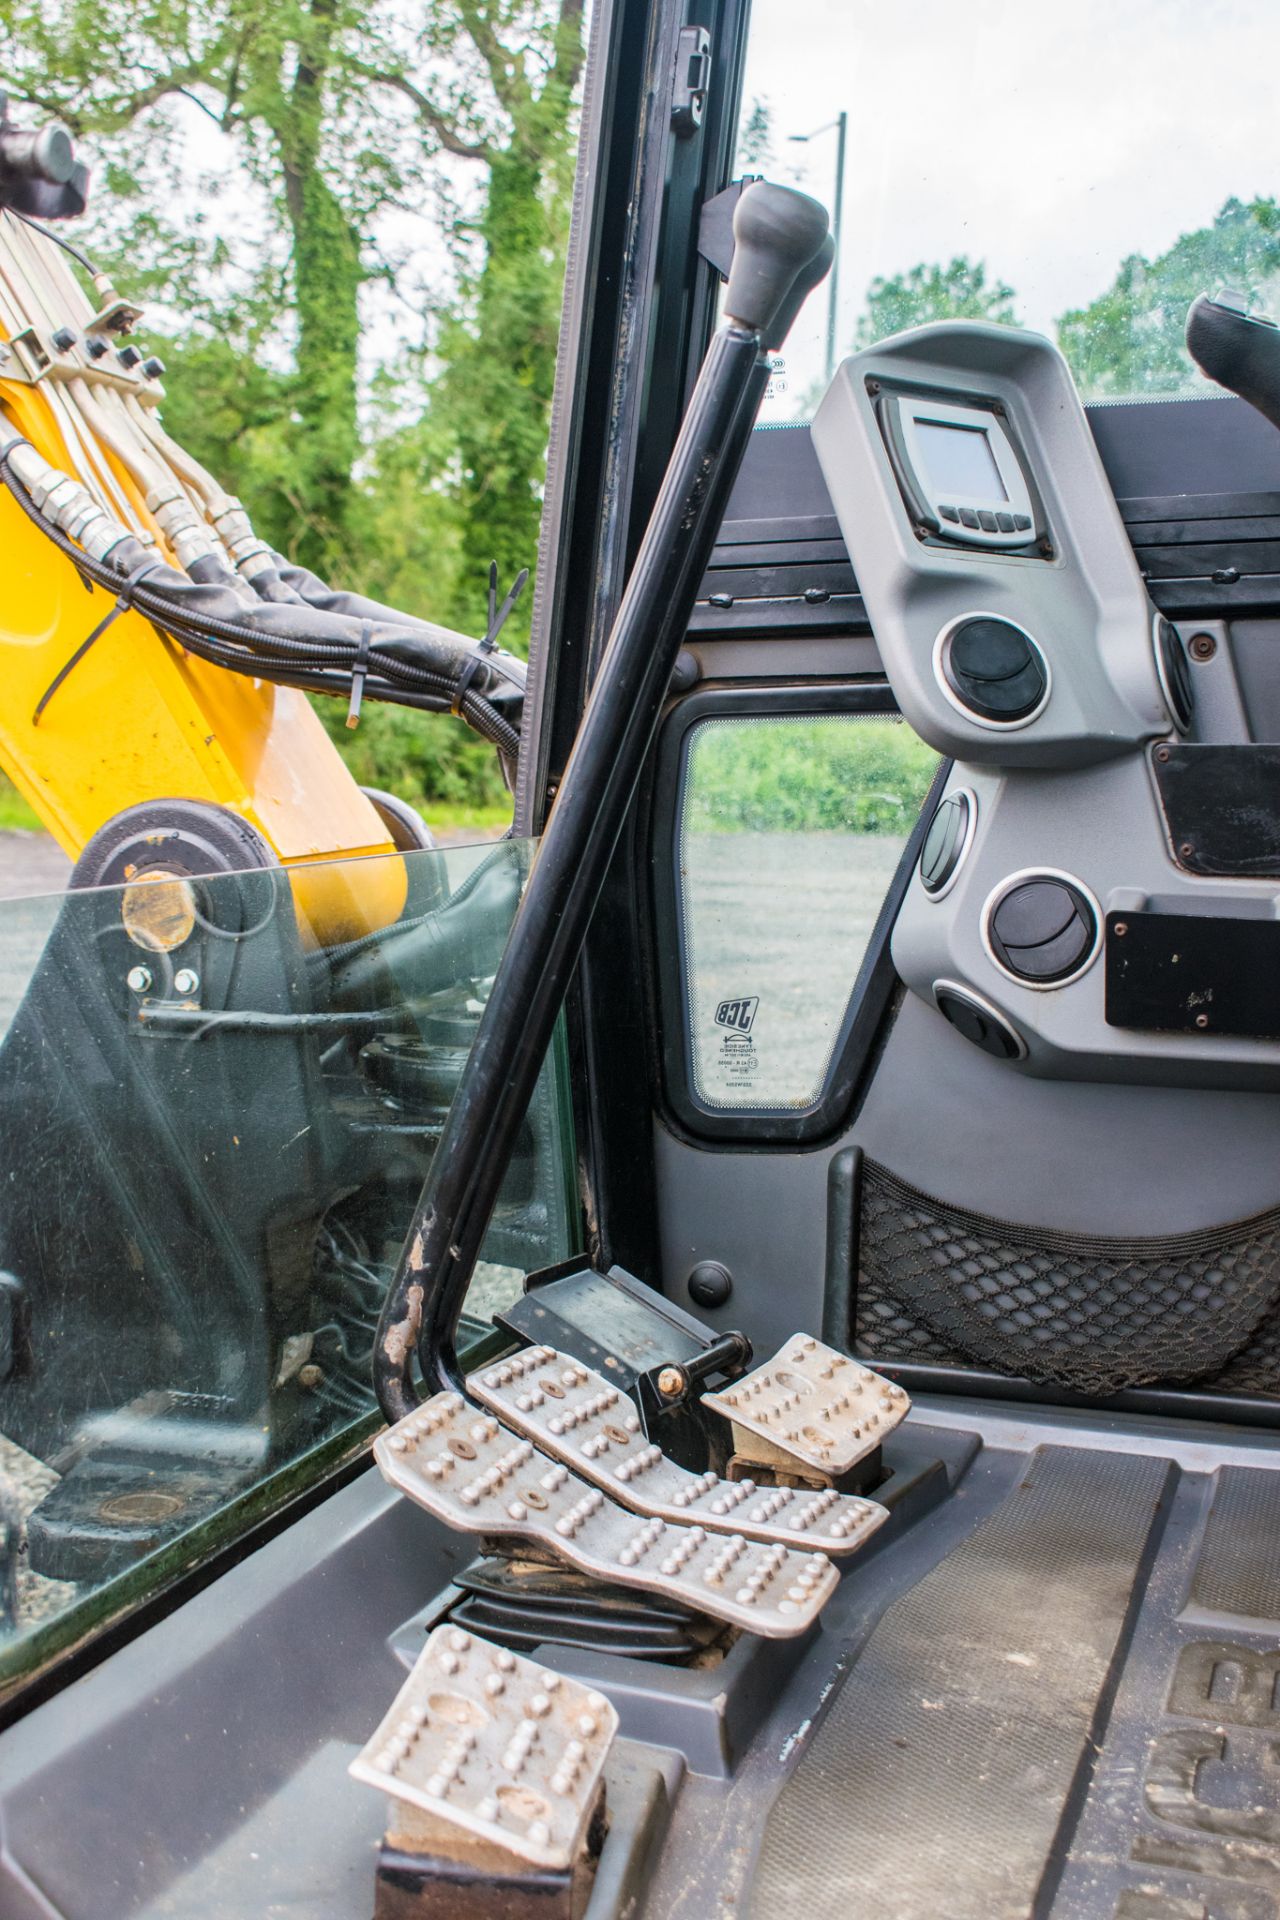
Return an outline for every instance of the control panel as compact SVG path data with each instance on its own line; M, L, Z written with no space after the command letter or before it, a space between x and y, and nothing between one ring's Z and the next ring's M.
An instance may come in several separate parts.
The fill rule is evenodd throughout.
M845 361L818 411L812 434L893 691L909 724L954 763L896 919L891 948L899 976L967 1041L1014 1070L1046 1077L1229 1087L1280 1085L1280 825L1276 749L1250 741L1227 646L1199 623L1184 636L1152 606L1065 361L1050 342L1017 329L949 322L899 335Z
M1086 765L1122 754L1180 724L1160 631L1065 361L1051 342L1021 330L975 323L941 323L897 336L843 362L816 415L812 438L846 539L887 670L906 718L939 751L971 762L1013 767Z

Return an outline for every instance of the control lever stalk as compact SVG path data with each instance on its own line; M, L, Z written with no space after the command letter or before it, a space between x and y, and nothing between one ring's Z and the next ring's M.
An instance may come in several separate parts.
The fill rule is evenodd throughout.
M826 213L817 203L791 190L760 183L744 192L734 213L735 251L725 299L727 317L713 337L627 586L469 1058L449 1113L384 1306L374 1353L374 1383L382 1410L394 1423L416 1405L411 1368L417 1350L428 1395L463 1388L454 1342L457 1322L482 1240L662 709L677 656L769 374L766 350L795 309L798 283L816 284L829 263Z

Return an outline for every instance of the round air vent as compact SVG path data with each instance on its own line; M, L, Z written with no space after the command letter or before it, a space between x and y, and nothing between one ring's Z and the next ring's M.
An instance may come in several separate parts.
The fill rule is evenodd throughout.
M1008 1060L1026 1057L1027 1048L1020 1035L995 1007L971 990L953 982L940 980L934 983L934 999L939 1010L956 1031L983 1051L999 1059Z
M972 839L977 807L976 798L970 790L962 789L947 795L938 806L926 835L919 862L921 884L932 899L941 899L954 882Z
M944 688L953 702L969 716L988 726L1017 726L1025 724L1041 711L1048 697L1050 682L1048 664L1036 643L1022 628L1001 617L983 613L965 616L942 631L937 647L937 666Z
M1153 631L1158 675L1166 702L1179 731L1186 732L1190 724L1194 707L1194 692L1189 664L1180 638L1175 628L1166 618L1156 614Z
M985 930L992 958L1003 971L1022 984L1043 988L1063 985L1085 971L1097 952L1100 934L1099 910L1086 890L1069 876L1050 872L1020 874L1003 883L986 905Z

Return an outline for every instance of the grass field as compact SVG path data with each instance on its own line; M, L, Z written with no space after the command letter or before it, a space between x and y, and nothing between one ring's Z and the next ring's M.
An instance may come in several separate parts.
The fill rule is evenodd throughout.
M22 796L4 776L0 773L0 829L11 828L32 830L40 828L41 822Z

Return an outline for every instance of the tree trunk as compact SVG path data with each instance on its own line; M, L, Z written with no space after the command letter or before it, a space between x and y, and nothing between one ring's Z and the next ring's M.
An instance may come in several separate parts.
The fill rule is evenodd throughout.
M286 209L290 227L298 334L296 411L300 425L294 481L301 524L294 555L321 573L332 571L342 555L354 465L358 451L357 393L358 301L364 277L358 236L319 169L324 103L336 9L333 0L311 0L309 43L301 47L294 81L275 130L284 172Z

